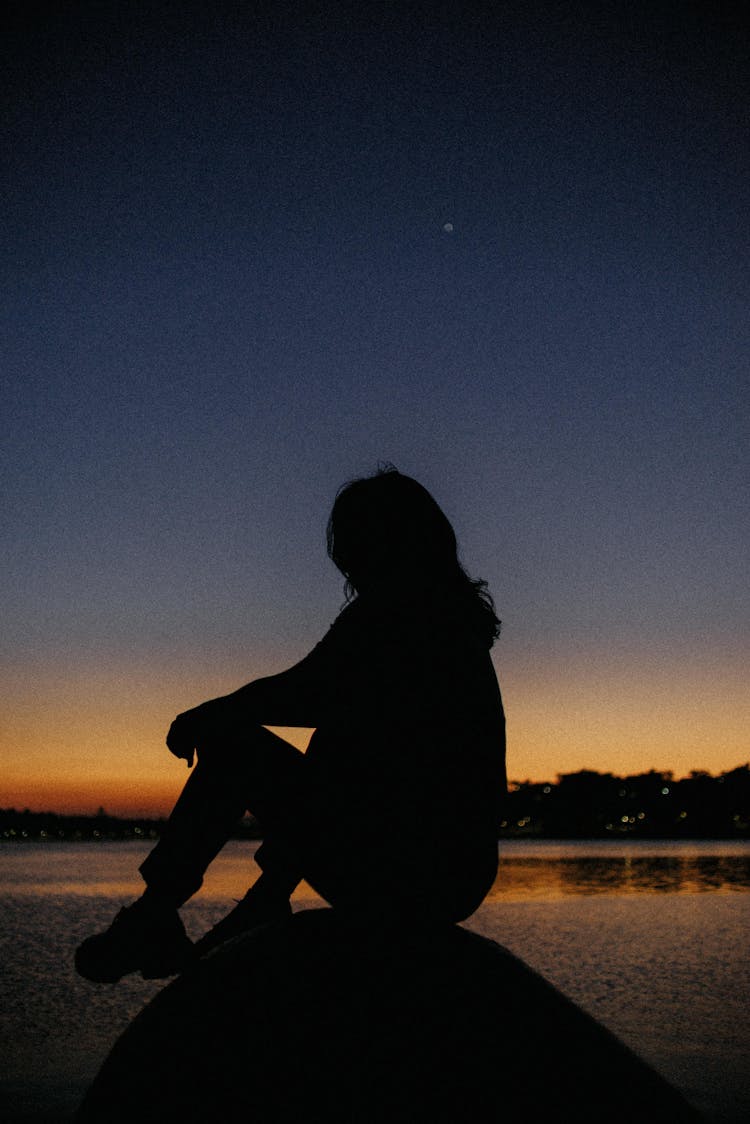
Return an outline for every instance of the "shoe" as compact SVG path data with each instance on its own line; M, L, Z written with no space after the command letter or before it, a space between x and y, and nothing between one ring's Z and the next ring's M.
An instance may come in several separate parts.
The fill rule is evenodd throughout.
M275 900L260 900L251 889L245 897L236 904L235 908L193 945L195 956L202 957L220 945L257 927L286 919L292 915L291 905L287 899Z
M194 946L187 936L182 922L176 909L161 910L137 900L133 905L121 909L108 929L83 941L75 953L75 966L78 973L89 981L100 983L116 983L126 975L138 971L144 979L158 979L179 973L195 959Z

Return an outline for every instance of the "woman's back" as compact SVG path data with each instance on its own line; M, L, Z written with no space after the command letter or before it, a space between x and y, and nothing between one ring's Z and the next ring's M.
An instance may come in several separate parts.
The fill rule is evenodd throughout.
M346 608L312 655L332 693L307 753L340 813L403 836L417 832L433 837L450 823L464 836L496 839L501 801L505 791L505 740L502 701L486 641L464 606L435 597L400 598L364 594Z

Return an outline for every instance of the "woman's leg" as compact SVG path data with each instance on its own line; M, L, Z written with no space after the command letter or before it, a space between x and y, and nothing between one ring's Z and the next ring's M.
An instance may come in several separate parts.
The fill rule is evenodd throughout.
M148 978L161 978L183 969L197 954L187 937L177 909L200 888L206 868L225 843L240 817L248 807L270 833L259 895L265 914L281 900L288 912L288 898L301 876L300 844L308 834L302 820L311 802L305 758L294 748L261 727L255 727L241 740L212 747L194 769L169 819L164 834L140 868L147 889L136 903L120 911L108 930L85 940L76 951L75 960L77 971L90 981L111 983L136 970ZM242 916L240 930L258 922L258 902Z
M310 806L309 774L303 754L262 727L253 727L237 739L213 747L195 766L175 806L160 840L140 868L149 894L158 895L178 907L200 889L205 870L222 848L245 811L249 810L259 819L268 837L258 855L266 880L288 885L287 897L301 877L301 858L297 841L304 842L305 832L303 821Z

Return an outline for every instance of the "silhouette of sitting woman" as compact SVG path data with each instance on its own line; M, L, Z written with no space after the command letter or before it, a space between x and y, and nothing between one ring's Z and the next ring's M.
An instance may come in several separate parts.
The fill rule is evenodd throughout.
M168 732L168 749L194 767L160 840L140 868L147 889L139 900L119 913L108 930L85 941L76 952L77 971L94 982L113 982L136 970L148 979L171 975L231 936L290 913L289 895L303 877L337 911L378 924L446 925L464 919L480 905L496 875L499 808L505 789L504 713L489 651L500 628L485 582L471 580L458 561L455 533L438 504L418 482L391 468L345 485L336 498L327 529L328 554L346 578L347 604L321 642L295 666L178 715ZM247 809L260 820L265 839L255 858L263 873L236 908L194 946L187 937L177 909L200 888L204 872ZM303 755L263 725L315 727L307 753Z

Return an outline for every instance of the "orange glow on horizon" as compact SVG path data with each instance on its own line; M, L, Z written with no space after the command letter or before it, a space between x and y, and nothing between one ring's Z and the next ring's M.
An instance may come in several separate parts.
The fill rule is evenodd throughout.
M716 774L736 768L749 760L747 730L750 724L742 669L729 661L704 667L684 661L658 666L590 659L577 666L524 667L513 651L503 651L500 675L508 718L508 775L513 780L549 781L559 774L587 769L624 775L656 770L684 776L696 768ZM163 741L175 711L240 685L236 668L202 677L194 669L170 676L158 668L59 666L44 675L36 668L18 668L7 693L0 740L3 768L0 784L0 807L91 814L103 806L110 814L158 816L168 814L187 776L185 764L169 755ZM276 729L282 736L303 750L309 741L310 730ZM244 681L279 669L260 666L248 669Z

